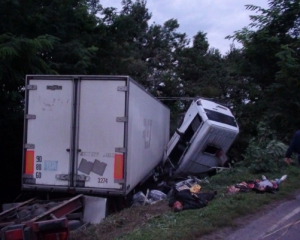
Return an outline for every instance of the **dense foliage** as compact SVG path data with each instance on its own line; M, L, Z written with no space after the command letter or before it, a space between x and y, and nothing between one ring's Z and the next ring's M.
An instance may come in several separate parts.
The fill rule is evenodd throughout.
M269 126L267 126L265 122L260 122L257 127L257 132L258 132L257 136L250 139L249 144L244 155L244 160L238 164L248 168L251 171L255 173L260 172L278 172L282 166L286 164L281 160L284 158L287 147L284 143L278 140L273 130L271 130Z
M193 98L199 96L210 98L230 106L237 118L241 132L229 155L236 161L241 161L250 140L253 151L253 142L258 140L257 124L262 122L272 130L278 140L287 143L300 123L300 84L299 61L300 7L299 0L269 0L269 9L263 9L258 6L247 5L248 9L256 14L250 16L252 22L249 26L235 32L234 36L227 36L243 44L242 50L233 48L223 57L218 50L210 47L205 33L200 30L190 41L184 33L178 32L179 24L176 19L170 19L161 25L151 22L151 15L144 0L122 0L122 9L103 8L98 0L30 0L26 1L16 0L1 0L0 5L0 125L1 133L0 146L2 159L8 160L10 164L3 164L3 172L15 171L19 175L21 166L23 111L23 87L25 74L114 74L129 75L139 82L150 92L159 98ZM177 116L190 104L186 100L165 101L172 111L172 130L174 130ZM20 179L15 178L17 187ZM5 173L2 179L7 179Z
M241 61L243 62L242 73L247 78L248 98L250 101L250 112L254 118L250 119L253 123L251 130L259 122L263 120L270 125L272 129L276 130L280 137L286 140L286 135L290 136L298 128L300 123L299 100L299 93L300 87L299 76L299 58L300 4L300 0L274 0L269 2L269 9L263 9L257 6L248 5L247 8L260 14L251 16L252 22L249 27L238 31L231 37L242 43L244 47L242 53ZM242 111L248 119L250 116L248 111ZM251 29L253 26L255 30Z

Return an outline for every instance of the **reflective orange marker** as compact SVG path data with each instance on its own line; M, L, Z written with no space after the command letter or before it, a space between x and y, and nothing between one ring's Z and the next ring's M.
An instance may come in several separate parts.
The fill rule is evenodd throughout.
M115 154L114 159L114 179L123 179L124 160L123 154Z
M33 175L34 173L34 151L32 150L28 150L26 151L25 168L25 174Z

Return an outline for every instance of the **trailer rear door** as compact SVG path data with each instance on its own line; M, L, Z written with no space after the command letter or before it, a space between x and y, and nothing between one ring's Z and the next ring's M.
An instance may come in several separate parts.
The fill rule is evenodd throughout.
M125 118L125 101L126 93L122 90L126 85L126 78L122 80L112 80L85 78L83 77L80 83L80 96L78 148L80 150L78 153L77 169L74 171L77 172L77 179L81 179L83 176L88 177L83 187L96 188L102 191L114 189L121 189L123 185L119 183L124 183L124 161L123 150L125 153L125 138L124 134L126 118Z
M55 80L49 80L33 78L27 82L26 117L26 124L27 131L25 137L25 148L24 171L25 175L30 176L35 180L35 184L39 184L65 186L69 184L68 175L70 171L70 155L69 151L71 143L72 131L72 119L73 109L72 107L74 95L74 83L71 78ZM66 179L59 179L55 175L66 174Z

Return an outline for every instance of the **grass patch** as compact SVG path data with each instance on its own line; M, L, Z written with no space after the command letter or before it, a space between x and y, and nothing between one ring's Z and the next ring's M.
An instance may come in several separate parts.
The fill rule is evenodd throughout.
M120 213L108 217L102 223L92 226L84 231L71 236L71 239L125 239L135 240L144 239L195 239L225 227L235 227L235 219L250 214L254 213L268 204L280 200L288 198L296 190L300 188L300 182L299 178L300 168L293 166L283 166L278 173L265 173L264 175L269 179L280 178L284 173L288 175L287 179L280 185L280 189L276 194L268 193L258 194L253 191L246 193L238 193L231 195L226 194L228 186L233 185L242 181L261 179L261 174L251 174L247 169L239 168L228 171L224 171L214 176L209 179L210 183L202 186L202 191L218 190L217 196L211 201L207 207L195 210L187 210L177 213L172 212L167 206L168 202L161 202L150 206L138 207L126 209Z

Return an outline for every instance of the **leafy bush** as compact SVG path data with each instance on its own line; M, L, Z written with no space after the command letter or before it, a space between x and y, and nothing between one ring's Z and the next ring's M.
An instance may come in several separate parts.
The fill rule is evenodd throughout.
M283 160L287 147L283 142L277 140L273 131L262 121L257 127L258 135L250 140L249 144L244 155L244 159L242 165L248 167L251 171L256 173L261 172L273 172L279 170L280 166L283 162Z

